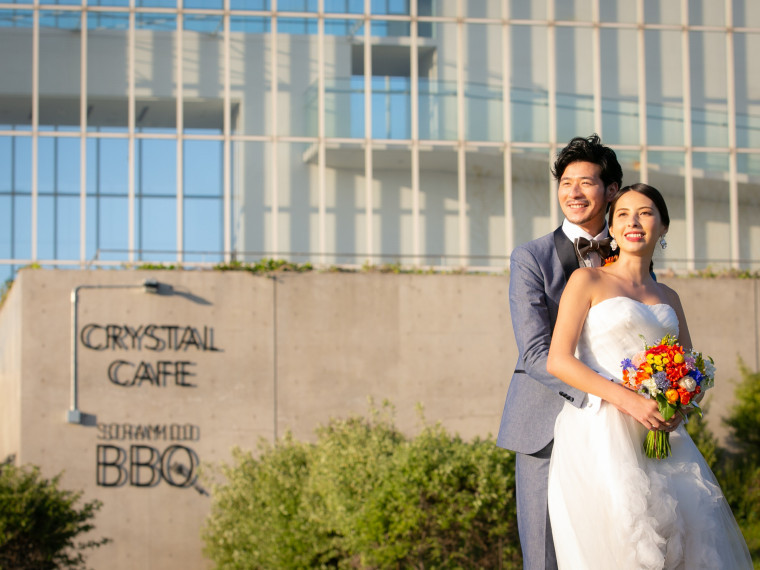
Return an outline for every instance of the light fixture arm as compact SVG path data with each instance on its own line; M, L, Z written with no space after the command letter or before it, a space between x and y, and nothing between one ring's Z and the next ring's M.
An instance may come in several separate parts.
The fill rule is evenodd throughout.
M71 292L71 379L70 408L67 412L67 423L83 425L95 425L97 416L82 412L79 408L78 363L78 312L79 292L83 289L141 289L149 293L159 293L160 283L154 279L146 279L143 283L137 284L95 285L79 285L73 288Z

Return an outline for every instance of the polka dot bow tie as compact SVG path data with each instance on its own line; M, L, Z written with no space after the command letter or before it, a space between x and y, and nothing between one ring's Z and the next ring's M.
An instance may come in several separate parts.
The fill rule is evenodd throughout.
M590 240L583 237L575 238L574 245L579 262L583 265L587 257L590 252L597 252L603 260L611 256L613 251L610 245L611 239L610 237L599 240L593 239Z

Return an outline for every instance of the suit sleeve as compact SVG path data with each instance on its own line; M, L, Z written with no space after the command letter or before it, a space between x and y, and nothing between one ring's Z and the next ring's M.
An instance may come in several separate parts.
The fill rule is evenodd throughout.
M547 295L545 278L541 267L532 253L526 248L518 248L512 252L510 263L510 276L509 299L515 338L524 368L525 373L577 407L583 403L585 394L563 382L547 372L546 365L553 328L553 324L548 307L550 300Z

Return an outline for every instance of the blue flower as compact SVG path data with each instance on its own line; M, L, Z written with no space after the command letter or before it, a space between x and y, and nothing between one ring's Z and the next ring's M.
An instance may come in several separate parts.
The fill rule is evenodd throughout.
M701 385L701 383L705 376L697 369L693 370L691 370L688 375L692 377L696 381L697 385Z
M663 392L670 388L670 382L667 377L666 372L660 371L655 373L652 377L656 384L658 389Z
M633 364L630 358L626 358L621 362L621 366L623 369L634 368Z

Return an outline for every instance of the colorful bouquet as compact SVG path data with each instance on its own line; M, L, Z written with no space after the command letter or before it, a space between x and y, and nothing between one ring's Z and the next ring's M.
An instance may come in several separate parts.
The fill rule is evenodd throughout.
M622 363L624 385L647 397L656 399L660 413L667 422L676 412L683 413L684 408L691 407L701 416L701 410L694 398L703 391L714 386L715 367L711 357L704 357L701 353L691 350L685 350L673 335L667 335L654 345L647 345L645 340L645 349L632 357L624 359ZM668 457L671 453L668 431L650 430L644 442L644 449L647 457L660 459Z

